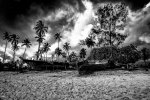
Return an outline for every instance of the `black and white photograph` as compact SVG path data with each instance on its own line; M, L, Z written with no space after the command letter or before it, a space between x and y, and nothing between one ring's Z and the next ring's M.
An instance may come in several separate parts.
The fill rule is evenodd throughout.
M0 0L0 100L150 100L150 0Z

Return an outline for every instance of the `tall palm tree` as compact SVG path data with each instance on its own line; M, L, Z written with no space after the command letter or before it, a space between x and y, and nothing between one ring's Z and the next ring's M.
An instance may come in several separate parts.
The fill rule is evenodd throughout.
M20 50L19 49L19 47L17 42L15 42L12 46L12 50L14 51L13 58L13 62L15 62L15 59L16 51Z
M80 51L80 56L81 60L83 58L85 58L86 54L86 49L84 48L83 47Z
M62 37L60 33L56 33L54 36L55 40L58 41L58 51L59 49L59 42L60 42ZM58 62L59 60L59 55L58 57Z
M58 63L59 61L59 57L62 53L62 50L60 48L56 48L55 51L55 53L58 57Z
M71 48L70 43L67 43L67 42L63 45L63 49L66 51L66 55L67 53L69 58L69 49Z
M5 32L3 37L3 41L4 39L6 41L4 54L3 61L4 64L6 51L7 48L8 42L12 41L11 40L10 36L8 32Z
M59 42L60 42L62 37L60 33L56 33L54 36L55 40L58 41L58 49L59 47Z
M48 30L48 27L44 25L44 22L40 20L39 20L34 28L36 31L37 36L34 38L37 38L37 41L39 44L38 50L37 61L39 57L39 52L42 41L43 42L45 34Z
M37 54L38 52L37 57L37 61L39 59L39 55L41 48L40 49L42 42L43 44L44 39L45 41L44 35L40 34L39 34L34 38L36 38L38 43L39 43L38 51Z
M11 37L12 50L14 51L13 57L13 61L15 61L15 55L17 50L19 50L19 45L18 47L19 39L21 37L17 36L19 35L13 34L9 36L11 36Z
M31 44L32 45L29 39L27 38L22 41L22 45L20 46L25 46L25 49L23 55L23 59L26 52L27 47L28 48L30 48Z
M44 48L43 46L44 51L46 54L46 62L47 60L47 53L50 49L51 46L50 43L46 42L48 43L44 43Z
M39 20L34 28L36 30L36 34L40 34L45 36L45 34L48 30L48 27L44 25L44 22L40 20Z

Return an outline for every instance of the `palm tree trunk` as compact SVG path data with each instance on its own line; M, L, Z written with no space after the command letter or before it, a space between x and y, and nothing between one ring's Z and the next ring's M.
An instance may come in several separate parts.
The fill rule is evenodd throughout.
M16 51L14 50L13 58L13 62L15 62L15 57Z
M58 50L59 48L59 39L58 41ZM58 56L58 63L59 61L59 54Z
M46 62L47 60L47 51L46 53Z
M6 39L5 51L4 52L3 62L4 64L5 58L5 57L7 46L8 43Z
M26 47L23 55L23 59L26 52Z
M38 52L37 59L38 60L39 59L39 55L40 47L41 43L39 42Z

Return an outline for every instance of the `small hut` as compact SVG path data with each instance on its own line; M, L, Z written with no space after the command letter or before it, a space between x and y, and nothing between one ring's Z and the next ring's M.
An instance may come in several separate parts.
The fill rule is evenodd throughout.
M110 49L112 48L108 47L102 47L100 48L93 48L91 52L90 53L89 57L87 59L89 63L96 64L100 64L107 63L108 60L111 54Z

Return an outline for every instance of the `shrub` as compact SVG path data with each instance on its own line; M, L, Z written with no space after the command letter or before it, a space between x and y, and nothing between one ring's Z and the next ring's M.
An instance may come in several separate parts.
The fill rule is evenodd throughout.
M90 74L96 71L100 71L106 69L106 65L102 64L87 64L80 66L78 70L79 74L81 75L86 74Z

